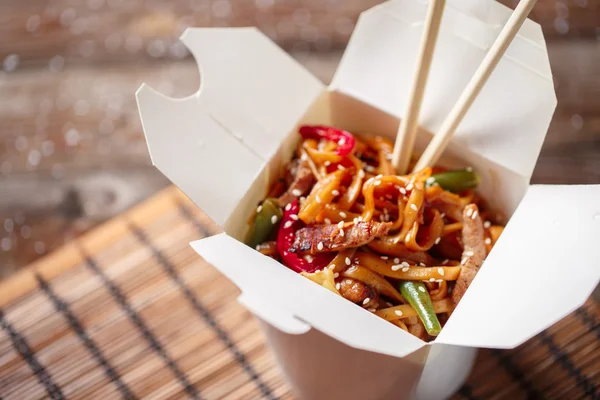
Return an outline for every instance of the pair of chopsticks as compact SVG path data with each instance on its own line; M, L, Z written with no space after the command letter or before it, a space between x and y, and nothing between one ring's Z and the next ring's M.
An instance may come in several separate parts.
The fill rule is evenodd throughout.
M521 0L485 56L456 103L442 124L439 132L435 135L412 170L417 171L428 166L432 166L437 162L457 128L521 27L537 0ZM400 175L407 174L417 131L419 114L443 12L445 0L430 0L418 59L409 100L400 125L393 153L392 164Z

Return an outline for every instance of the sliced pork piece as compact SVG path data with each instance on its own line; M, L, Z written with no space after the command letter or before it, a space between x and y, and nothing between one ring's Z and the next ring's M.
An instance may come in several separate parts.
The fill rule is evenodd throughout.
M383 223L371 221L367 222L360 221L343 227L340 225L320 225L301 228L296 233L290 252L309 253L313 254L323 252L337 251L348 248L358 247L366 244L378 237L387 235L393 223Z
M486 256L486 248L484 240L484 229L478 208L475 204L468 204L463 211L463 226L462 233L463 251L461 263L462 268L452 292L453 303L457 304L463 296L465 292L475 277Z
M287 191L280 196L278 200L279 204L282 208L310 190L314 182L314 176L307 160L297 159L289 170L286 176L286 181L290 182Z

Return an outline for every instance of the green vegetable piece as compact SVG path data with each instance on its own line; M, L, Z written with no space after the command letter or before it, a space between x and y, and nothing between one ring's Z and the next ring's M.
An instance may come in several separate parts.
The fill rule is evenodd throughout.
M259 208L245 241L248 246L254 248L258 245L267 241L273 236L276 231L283 214L281 209L278 204L277 199L267 197Z
M478 186L480 182L480 178L475 172L468 170L454 170L432 175L426 182L428 187L437 183L440 186L445 190L455 193L459 193L465 190L474 188Z
M425 328L429 335L433 336L437 336L440 332L442 328L436 314L435 315L433 304L426 287L423 282L411 281L403 281L399 283L399 290L403 296L415 310L423 323Z

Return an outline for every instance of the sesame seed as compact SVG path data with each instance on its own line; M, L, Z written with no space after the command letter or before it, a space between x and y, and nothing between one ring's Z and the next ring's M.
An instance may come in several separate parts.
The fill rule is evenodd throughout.
M325 161L324 164L326 167L331 165L331 162L329 161Z
M438 272L440 276L444 276L445 273L443 268L439 267L441 268L438 268Z
M364 305L368 304L369 303L371 299L368 297L364 299L362 303Z
M435 182L435 178L434 177L431 177L427 178L425 182L428 184L433 184Z
M291 227L293 223L292 221L286 221L284 225L284 229L285 227L286 229Z
M406 187L406 190L409 191L413 189L413 183L409 183Z
M335 289L339 291L341 286L341 285L338 281L338 283L336 283L335 287L337 288Z
M356 217L353 219L353 223L356 224L359 222L358 218Z
M398 271L401 267L401 265L397 264L395 264L391 266L392 271Z
M352 282L350 279L347 279L346 281L346 285L347 283L348 285L353 283Z
M404 313L400 310L395 310L395 314L398 316L402 316L403 314Z
M471 172L473 171L473 168L470 166L466 168L466 171Z
M341 138L338 142L339 145L341 146L345 144L346 143L346 139L345 138Z
M347 214L346 213L342 211L343 212L339 212L339 216L343 218L346 218L347 216Z
M384 222L385 220L385 215L381 214L379 217L380 222Z
M411 209L415 211L418 211L418 208L413 202L410 206Z
M374 184L375 186L379 186L381 183L381 181L379 180L375 180Z
M308 263L312 263L314 260L314 259L311 255L307 255L306 254L305 259Z
M378 179L380 179L384 176L382 174L378 174L375 178Z
M338 190L333 190L332 193L334 196L338 196L340 194Z
M469 208L466 213L467 218L468 217L471 217L473 213L473 209Z
M359 222L362 221L363 221L363 219L362 215L359 215L357 218Z
M300 202L302 202L306 201L306 197L302 196L299 198Z
M339 233L341 237L344 237L345 235L345 233L343 229L342 230L341 228Z
M404 267L410 267L410 264L408 262L404 261L400 264Z
M387 302L386 303L388 307L392 307L394 305L392 304L393 303Z
M273 215L271 218L271 223L274 224L277 222L278 218L278 216L277 215Z
M440 243L441 239L441 237L437 237L439 238L436 238L435 243L436 245Z
M402 195L406 195L406 189L401 187L400 186L399 191Z
M337 169L342 171L345 170L345 167L340 164L338 164Z
M334 273L333 277L334 275L334 278L338 278L339 277L339 273L335 272L337 273Z
M394 258L393 262L394 260L394 264L395 262L396 264L400 263L400 259L398 258Z
M405 242L411 241L410 240L411 237L410 232L406 234L405 238Z
M324 221L327 225L330 225L331 224L331 220L329 218L325 218Z
M323 250L324 246L322 242L319 242L317 246L317 248L319 251Z
M368 308L368 311L373 313L377 311L376 310L375 308Z
M349 257L346 257L345 260L346 265L350 265L351 263L351 261Z
M386 260L388 259L388 256L380 256L381 259Z
M285 208L286 211L289 211L291 208L291 203L288 203Z
M408 272L410 268L408 267L403 267L402 270L402 272Z
M371 166L372 165L368 165L365 167L365 171L366 170L369 172L373 172L375 171L375 167Z
M422 286L421 285L418 289L422 292L426 292L426 289Z
M441 213L440 216L442 218L443 218L447 215L445 213Z
M259 205L256 210L257 213L260 213L261 212L263 207L261 206L263 205Z
M449 261L449 259L445 259L442 263L443 264L447 264Z
M472 251L466 251L462 254L466 257L469 257L474 255L474 252Z
M491 226L491 222L489 221L485 221L483 225L484 225L484 228L489 229Z
M291 214L290 217L292 220L297 221L298 221L299 217L298 219L298 215L294 214Z
M343 228L344 224L343 220L342 222L341 220L340 222L338 222L337 226L339 227L337 228L341 228L339 229Z
M256 245L255 248L256 250L260 250L260 246L261 248L260 244Z
M358 177L362 179L363 177L364 179L365 174L364 170L361 169L358 173Z
M491 245L492 241L491 242L491 238L486 238L484 241L485 244L487 245Z
M419 262L419 266L425 267L426 265L426 264L421 262L420 264Z
M292 191L292 195L296 196L297 197L302 195L302 192L298 189L293 189Z
M315 196L316 200L317 203L321 203L321 199L319 195L318 194Z
M463 258L461 261L461 265L465 265L468 260L467 258Z
M333 264L331 264L327 267L330 269L334 269L335 267L335 265Z
M479 211L475 210L472 215L472 219L476 219L478 214L478 212Z

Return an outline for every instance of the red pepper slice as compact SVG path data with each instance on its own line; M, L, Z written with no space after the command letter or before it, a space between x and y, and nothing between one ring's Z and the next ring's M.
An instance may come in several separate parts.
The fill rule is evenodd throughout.
M355 145L355 138L351 133L343 130L332 127L319 125L315 126L304 125L300 127L299 132L303 138L318 139L326 139L335 142L338 146L335 153L340 156L345 156L351 153Z
M307 272L311 273L324 268L334 259L336 253L322 253L312 256L312 262L309 262L295 253L288 252L294 240L296 231L304 226L303 222L297 218L300 207L297 198L285 208L279 228L276 246L277 250L280 255L283 262L287 267L297 272ZM297 217L292 218L293 215Z

